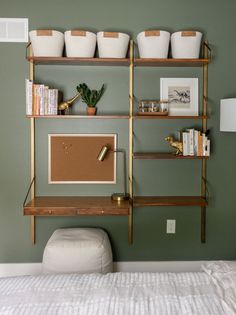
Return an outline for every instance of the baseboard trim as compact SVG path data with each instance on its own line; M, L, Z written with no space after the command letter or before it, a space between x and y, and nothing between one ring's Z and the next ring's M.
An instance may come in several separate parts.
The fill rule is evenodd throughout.
M136 262L114 262L114 271L121 272L187 272L200 271L202 263L207 261L145 261L141 262L140 261Z
M114 271L119 272L192 272L201 270L201 264L207 261L141 261L143 262L137 261L132 262L114 262ZM10 264L4 263L6 264L0 264L0 277L14 276L27 275L37 275L41 273L41 269L42 265L41 263L8 263Z
M3 264L0 264L0 277L12 276L29 275L37 275L41 273L41 268L42 264L40 263L8 263Z

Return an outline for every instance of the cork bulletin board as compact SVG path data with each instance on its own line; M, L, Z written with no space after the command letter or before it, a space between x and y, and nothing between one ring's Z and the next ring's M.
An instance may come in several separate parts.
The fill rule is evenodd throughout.
M108 145L111 150L116 150L116 134L48 134L48 182L51 184L75 184L80 183L85 184L89 183L104 184L116 184L116 154L109 152L103 162L99 162L97 158L103 146Z

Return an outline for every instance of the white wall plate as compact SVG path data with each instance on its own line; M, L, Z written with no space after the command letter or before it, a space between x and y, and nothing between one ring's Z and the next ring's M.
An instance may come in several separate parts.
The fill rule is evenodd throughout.
M0 18L0 42L28 42L28 19L26 18Z

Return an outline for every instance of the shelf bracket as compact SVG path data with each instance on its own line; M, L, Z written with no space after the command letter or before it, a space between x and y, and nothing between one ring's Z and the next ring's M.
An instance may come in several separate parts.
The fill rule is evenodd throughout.
M210 62L212 59L212 51L207 41L204 41L203 45L204 53L204 58L206 58L205 53L206 55L206 50L207 52L207 60L208 58Z
M31 236L32 244L35 244L36 239L35 236L35 216L31 216ZM35 175L32 179L29 187L25 198L23 204L23 208L25 207L27 200L32 188L34 188L35 182Z
M30 192L35 181L35 177L33 177L33 179L31 181L29 188L28 188L26 196L23 203L23 208L25 206Z

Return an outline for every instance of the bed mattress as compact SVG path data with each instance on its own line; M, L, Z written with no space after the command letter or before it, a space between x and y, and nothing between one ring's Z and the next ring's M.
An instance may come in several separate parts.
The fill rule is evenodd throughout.
M67 315L65 314L90 315L158 315L192 314L207 315L230 315L236 314L236 271L227 264L223 262L214 264L209 269L209 265L205 267L203 272L170 273L111 273L106 275L96 274L69 274L11 277L0 279L0 314L20 314L25 315L48 314Z

